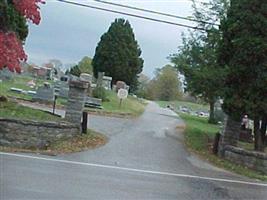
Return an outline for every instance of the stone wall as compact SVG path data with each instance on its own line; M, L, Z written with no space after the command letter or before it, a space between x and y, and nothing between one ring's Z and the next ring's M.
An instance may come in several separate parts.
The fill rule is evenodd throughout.
M79 134L80 127L70 123L64 122L40 122L29 120L8 119L0 118L0 145L13 147L24 148L35 148L33 147L43 148L53 142L63 139L67 139L72 137L75 135Z
M265 174L267 174L267 154L253 151L247 151L241 148L236 147L228 145L224 147L224 158L230 161L247 167L261 172Z

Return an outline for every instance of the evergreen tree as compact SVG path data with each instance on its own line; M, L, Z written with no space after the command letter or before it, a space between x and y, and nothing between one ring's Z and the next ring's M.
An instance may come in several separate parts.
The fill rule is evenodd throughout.
M0 18L0 26L2 30L14 31L17 35L21 41L25 41L26 38L28 34L28 26L26 22L26 19L22 16L19 13L15 8L12 3L6 4L4 2L0 2L0 13L2 13L2 14Z
M94 57L92 61L94 75L96 78L99 72L105 72L105 75L113 77L113 85L118 80L126 82L130 86L132 90L136 88L138 75L142 71L143 65L143 59L139 56L141 56L141 50L135 38L133 31L129 22L123 19L116 19L111 25L106 33L102 35L101 39L96 48Z
M266 93L267 95L267 14L267 0L232 0L226 19L222 22L221 29L223 33L223 38L221 42L221 47L219 51L219 62L226 67L227 73L225 80L224 91L224 100L223 109L228 115L237 120L241 119L242 115L247 114L254 120L255 150L263 151L264 147L263 142L266 130L267 102Z

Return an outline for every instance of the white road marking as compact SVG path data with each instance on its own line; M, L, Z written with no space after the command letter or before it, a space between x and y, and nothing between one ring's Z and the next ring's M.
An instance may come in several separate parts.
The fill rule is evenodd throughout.
M16 157L34 159L39 160L56 162L69 164L80 165L86 166L103 168L120 170L125 171L153 174L160 175L189 178L193 179L197 179L213 181L243 184L250 185L267 187L267 184L265 183L250 182L244 181L226 179L207 177L197 176L193 175L181 174L166 172L155 171L136 169L132 168L120 167L110 165L106 165L89 163L75 161L56 159L33 156L18 154L2 152L0 152L0 155L10 156L14 156Z

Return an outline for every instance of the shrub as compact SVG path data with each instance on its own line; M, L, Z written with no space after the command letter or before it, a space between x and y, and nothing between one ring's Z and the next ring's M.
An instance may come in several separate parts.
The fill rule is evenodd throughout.
M94 89L93 89L92 93L93 97L98 98L103 100L101 101L108 101L109 99L107 97L107 93L105 88L103 87L98 87Z

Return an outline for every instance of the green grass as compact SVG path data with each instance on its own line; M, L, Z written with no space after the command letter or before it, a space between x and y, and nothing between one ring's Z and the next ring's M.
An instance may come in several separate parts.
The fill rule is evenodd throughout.
M34 120L39 121L58 121L62 120L61 118L45 112L38 110L30 108L11 102L0 102L0 117L5 118L24 119Z
M10 91L10 88L14 87L17 88L25 90L35 90L34 88L30 88L27 84L30 80L35 80L36 84L36 89L38 85L39 86L43 85L44 82L52 82L40 79L35 79L32 77L24 76L20 75L16 75L13 79L9 80L3 80L0 84L0 95L11 96L18 98L21 98L27 100L31 100L31 96L26 94L22 94Z
M175 109L177 109L181 106L187 107L188 108L193 111L207 111L209 110L209 106L207 105L193 103L189 102L181 101L157 101L158 104L162 107L167 107L165 106L170 105L174 106Z
M179 114L186 124L185 133L185 142L188 148L192 151L198 154L205 159L210 162L218 166L234 172L248 177L266 181L267 180L267 176L255 171L249 169L245 167L235 164L223 159L221 159L213 154L212 153L211 149L215 135L219 130L219 125L213 125L208 123L207 119L189 115L190 114L179 113ZM246 148L252 148L250 146Z
M186 125L185 135L186 143L195 150L198 151L203 151L207 150L208 145L213 139L215 135L219 130L220 127L217 125L209 124L206 118L202 118L195 116L187 115L189 114L180 113L181 118L185 121Z
M118 98L116 93L112 91L107 91L107 97L109 100L108 102L104 102L102 103L103 109L102 111L112 114L112 113L117 114L125 114L130 115L137 116L143 113L145 108L145 103L129 95L127 99L123 100L121 106L120 105L120 101ZM90 109L88 110L92 110L94 109Z

